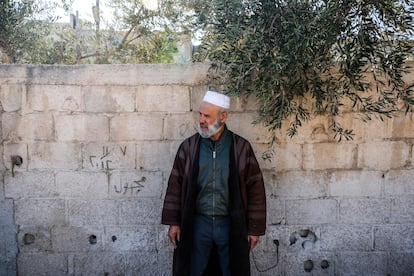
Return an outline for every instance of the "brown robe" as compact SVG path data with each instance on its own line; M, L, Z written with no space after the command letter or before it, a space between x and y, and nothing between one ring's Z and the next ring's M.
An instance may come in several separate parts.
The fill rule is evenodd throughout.
M247 236L252 235L260 236L265 234L266 224L266 199L263 178L259 165L249 142L243 138L231 132L233 139L232 147L230 153L230 175L229 179L230 211L231 228L230 233L230 264L231 274L239 276L250 275L249 246ZM181 229L181 239L174 251L173 270L173 276L189 275L190 271L192 244L193 220L195 213L195 204L197 189L198 165L200 134L195 134L182 142L177 152L169 180L163 207L161 224L178 225ZM204 275L220 275L216 256L211 253L209 265Z

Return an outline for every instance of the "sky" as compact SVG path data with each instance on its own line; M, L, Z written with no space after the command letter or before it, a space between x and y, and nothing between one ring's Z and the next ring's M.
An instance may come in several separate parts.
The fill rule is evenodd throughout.
M92 7L96 5L96 0L74 0L73 5L73 9L72 13L75 14L77 10L79 13L79 17L84 20L93 21ZM99 0L99 4L102 15L106 17L107 19L110 14L107 6L108 0ZM157 0L142 0L144 4L150 9L155 9L157 6ZM61 16L60 22L70 22L70 14L65 14L63 10L59 14L60 18ZM60 0L54 0L57 2Z

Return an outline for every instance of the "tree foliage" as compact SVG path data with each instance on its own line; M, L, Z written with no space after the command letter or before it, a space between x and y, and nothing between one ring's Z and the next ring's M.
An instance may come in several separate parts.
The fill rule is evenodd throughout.
M36 63L41 62L43 53L50 51L50 40L47 39L50 33L48 22L53 22L57 19L49 12L57 6L47 3L39 3L39 1L0 0L0 43L1 61L5 63Z
M105 53L108 63L169 63L173 62L173 56L177 49L176 44L177 40L176 31L167 24L168 18L164 15L168 7L164 5L159 5L157 9L150 9L140 0L127 1L123 0L110 0L110 6L113 11L114 20L111 25L113 37L108 40L112 45L107 44Z
M128 1L124 0L110 0L113 22L106 20L99 11L99 7L94 6L94 22L90 22L81 18L75 18L75 24L63 23L57 23L57 18L49 15L54 15L57 7L63 7L67 12L71 11L73 0L62 0L53 5L40 1L8 0L0 0L0 51L3 57L2 63L30 63L53 64L100 63L170 63L174 61L174 55L177 51L177 43L183 30L177 24L182 19L177 8L173 1L164 1L160 4L158 9L152 10L146 7L141 0Z
M335 118L350 109L362 115L362 120L369 120L376 117L381 119L392 116L401 109L411 113L414 103L413 85L406 84L403 79L403 74L407 71L406 60L413 53L414 21L413 1L371 0L213 0L204 5L202 0L195 4L200 26L206 31L198 60L208 60L212 62L211 83L224 86L230 94L251 96L256 97L260 106L258 120L273 132L288 123L288 136L294 136L300 126L314 116L323 115L330 118L332 131L338 139L352 139L353 135L352 130L343 129Z

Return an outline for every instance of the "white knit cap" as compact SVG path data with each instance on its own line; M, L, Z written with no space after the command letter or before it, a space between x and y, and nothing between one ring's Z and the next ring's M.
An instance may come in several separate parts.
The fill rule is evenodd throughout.
M225 109L229 109L230 107L230 97L227 96L223 94L213 91L207 91L203 99L203 102L207 102L209 103Z

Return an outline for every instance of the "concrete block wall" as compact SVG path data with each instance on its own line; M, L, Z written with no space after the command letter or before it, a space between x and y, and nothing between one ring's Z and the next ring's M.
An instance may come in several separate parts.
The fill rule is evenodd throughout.
M207 64L175 65L108 65L46 66L0 65L1 138L0 179L0 275L171 275L172 249L167 238L167 227L160 224L161 207L174 155L181 141L195 131L196 110L206 88ZM268 205L268 230L251 256L252 275L414 275L414 181L414 130L413 115L401 116L381 122L363 123L350 113L343 116L341 124L353 127L356 133L354 141L337 143L328 131L328 121L318 117L302 127L298 135L291 139L281 131L277 142L269 149L267 143L269 134L265 128L251 124L256 115L257 106L253 99L232 98L229 128L247 138L252 143L264 173ZM23 163L12 168L11 156L21 156ZM269 152L273 154L270 160L260 158ZM312 264L313 268L308 272L303 268ZM414 80L412 73L408 78Z

